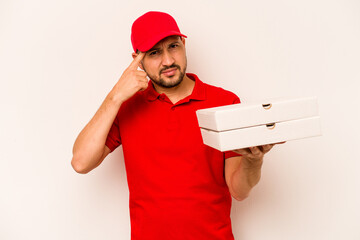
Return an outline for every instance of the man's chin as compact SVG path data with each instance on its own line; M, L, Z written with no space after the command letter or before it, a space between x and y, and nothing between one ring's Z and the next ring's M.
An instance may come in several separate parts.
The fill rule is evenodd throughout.
M181 82L183 80L179 80L175 81L169 81L171 82L166 81L162 81L160 82L160 86L167 88L172 88L178 86Z
M185 75L186 74L182 74L180 71L176 71L176 74L169 76L164 76L164 74L160 74L160 76L156 79L150 77L151 80L157 85L164 88L172 88L178 86L182 81Z
M159 81L154 81L156 84L162 87L166 88L170 88L178 86L182 81L183 80L178 77L175 76L171 78L160 78Z

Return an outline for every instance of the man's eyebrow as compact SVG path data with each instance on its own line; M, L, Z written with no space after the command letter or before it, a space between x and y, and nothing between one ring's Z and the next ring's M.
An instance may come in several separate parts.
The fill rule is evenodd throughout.
M145 52L150 52L155 50L159 50L162 48L158 47L154 47L149 50ZM175 40L169 43L168 46L173 44L176 43L180 43L180 40L178 39L176 40Z
M172 42L168 44L171 45L175 43L180 43L180 41L176 40L175 40Z
M158 46L157 48L155 47L153 48L152 48L146 52L150 52L156 50L160 50L160 48Z

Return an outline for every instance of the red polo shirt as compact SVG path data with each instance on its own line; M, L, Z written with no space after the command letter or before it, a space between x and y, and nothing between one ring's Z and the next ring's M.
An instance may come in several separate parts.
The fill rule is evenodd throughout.
M157 93L150 80L147 90L139 92L122 104L107 138L106 144L112 151L122 143L130 197L129 202L132 240L229 240L234 239L232 232L230 213L232 199L225 181L224 168L224 158L237 155L232 152L223 153L205 145L203 143L195 111L199 109L239 103L240 99L233 93L204 83L194 74L186 74L196 83L191 95L173 105L166 95Z

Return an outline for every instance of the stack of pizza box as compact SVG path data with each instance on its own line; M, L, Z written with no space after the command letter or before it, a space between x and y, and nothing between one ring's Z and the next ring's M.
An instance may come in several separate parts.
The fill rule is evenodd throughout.
M242 103L212 108L202 109L196 112L204 144L205 144L221 151L225 151L287 141L317 136L321 135L320 117L319 117L317 97L306 97L302 98L295 98L291 99L287 98L267 100L257 103Z

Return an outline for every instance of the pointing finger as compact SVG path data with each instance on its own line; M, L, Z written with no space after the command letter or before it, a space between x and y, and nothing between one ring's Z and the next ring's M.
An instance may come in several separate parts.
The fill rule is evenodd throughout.
M129 66L129 68L133 69L137 69L141 61L144 57L145 56L145 52L140 52L133 60Z

